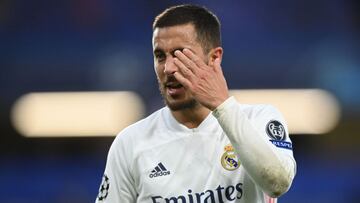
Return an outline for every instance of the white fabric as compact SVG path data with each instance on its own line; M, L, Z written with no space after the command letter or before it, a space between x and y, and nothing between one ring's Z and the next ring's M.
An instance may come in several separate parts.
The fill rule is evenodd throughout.
M274 120L281 122L285 128L286 134L285 142L291 143L284 119L276 109L268 105L246 105L237 103L234 98L229 98L202 122L197 128L190 129L176 121L167 107L163 108L144 119L124 129L115 139L109 151L106 167L104 173L108 179L106 184L102 185L103 189L96 202L123 203L167 202L171 203L228 202L251 203L277 201L269 200L268 195L277 196L286 191L290 185L295 173L296 164L293 158L292 150L276 146L270 141L271 137L266 133L267 124ZM239 167L233 171L225 169L221 162L225 152L224 147L232 143L239 160ZM154 176L154 171L160 171L158 176Z

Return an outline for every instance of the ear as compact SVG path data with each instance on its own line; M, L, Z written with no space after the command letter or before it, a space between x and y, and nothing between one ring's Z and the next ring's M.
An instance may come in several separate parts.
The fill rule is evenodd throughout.
M221 47L217 47L212 49L211 49L208 55L209 59L209 65L211 65L211 67L214 63L215 59L217 59L217 57L220 61L221 64L223 53L223 48Z

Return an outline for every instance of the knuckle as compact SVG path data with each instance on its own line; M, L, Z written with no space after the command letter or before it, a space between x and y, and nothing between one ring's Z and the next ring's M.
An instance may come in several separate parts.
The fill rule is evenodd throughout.
M193 60L194 62L199 63L202 61L198 58L196 56Z
M195 67L195 62L194 64L191 60L191 62L189 62L189 66L187 67Z
M200 78L198 79L205 80L208 78L208 75L202 72L200 73L199 73L198 77Z

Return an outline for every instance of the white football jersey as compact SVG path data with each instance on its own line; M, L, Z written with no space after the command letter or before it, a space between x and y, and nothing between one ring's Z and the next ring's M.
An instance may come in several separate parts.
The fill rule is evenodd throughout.
M255 137L274 153L295 174L296 163L293 157L291 140L288 135L287 127L282 116L274 107L267 105L250 105L238 104L232 97L224 109L228 107L228 117L220 118L223 112L211 112L197 128L190 129L176 121L167 107L161 109L144 119L124 129L115 139L109 151L107 162L102 182L96 202L121 203L206 203L237 202L241 203L276 202L276 198L270 198L256 182L257 178L250 175L245 166L249 161L239 153L236 147L247 150L248 145L254 144L250 139L248 144L246 137ZM229 140L229 136L225 133L224 128L235 128L228 133L239 133L234 137L245 137L240 140ZM252 161L255 165L267 161L259 159L251 159L249 165ZM245 118L234 121L225 121L235 117L241 117ZM220 124L224 123L234 123L227 127ZM260 143L259 147L263 147Z

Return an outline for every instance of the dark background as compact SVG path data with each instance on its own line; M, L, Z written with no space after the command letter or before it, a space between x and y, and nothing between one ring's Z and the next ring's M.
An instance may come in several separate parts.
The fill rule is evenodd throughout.
M159 93L153 69L151 40L152 34L151 25L154 17L167 7L184 1L112 0L0 0L0 202L56 202L91 202L95 200L105 164L107 151L114 137L78 138L25 138L16 132L10 121L10 110L17 98L28 92L61 91L98 91L129 90L137 92L145 101L147 115L163 106ZM297 203L312 202L321 203L360 202L359 184L360 104L360 5L358 0L275 0L229 1L191 1L209 7L222 21L223 45L225 52L223 64L224 73L231 89L296 88L321 88L333 93L341 104L342 116L339 125L332 131L323 135L291 135L294 146L294 154L298 164L298 171L291 190L281 198L279 202Z

